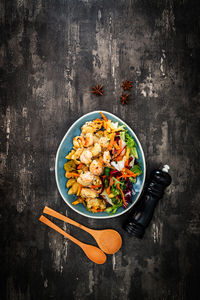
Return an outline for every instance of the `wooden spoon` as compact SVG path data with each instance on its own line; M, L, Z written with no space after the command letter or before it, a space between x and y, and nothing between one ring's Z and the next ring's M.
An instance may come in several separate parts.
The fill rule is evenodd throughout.
M93 236L93 237L96 241L98 245L105 253L109 254L113 254L117 252L121 247L122 243L122 239L119 233L116 231L112 229L98 230L94 230L84 226L73 220L61 214L46 206L43 211L43 212L56 218L64 221L68 223L84 230Z
M104 264L106 261L106 256L104 252L98 248L94 246L83 243L72 236L61 229L48 219L42 215L41 215L39 219L42 222L48 226L55 230L69 239L76 244L81 247L84 252L90 260L97 264Z

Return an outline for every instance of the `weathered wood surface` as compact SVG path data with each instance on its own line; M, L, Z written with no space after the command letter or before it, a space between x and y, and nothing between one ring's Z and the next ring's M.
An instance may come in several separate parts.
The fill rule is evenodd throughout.
M200 265L199 246L200 225L199 210L199 89L199 1L139 1L123 1L61 0L47 1L3 0L0 6L1 33L0 38L1 130L0 168L1 198L0 204L1 252L1 282L0 296L1 300L70 299L80 300L89 299L128 299L133 300L152 299L199 299L199 269ZM106 221L89 220L77 214L67 207L57 191L54 175L54 166L56 150L63 136L71 124L84 113L101 108L114 113L126 121L137 134L143 146L147 162L147 171L166 163L170 165L173 182L167 191L165 197L159 204L152 222L143 240L131 239L121 228L124 217ZM56 233L39 223L38 219L45 204L93 228L113 227L123 235L123 247L115 256L108 256L107 264L101 266L95 265L84 256L79 248ZM125 79L133 80L134 85L128 106L121 107L119 100L122 90L120 86ZM92 239L86 234L69 225L58 222L68 232L84 241L93 243ZM105 92L103 97L96 98L89 92L93 83L103 83Z

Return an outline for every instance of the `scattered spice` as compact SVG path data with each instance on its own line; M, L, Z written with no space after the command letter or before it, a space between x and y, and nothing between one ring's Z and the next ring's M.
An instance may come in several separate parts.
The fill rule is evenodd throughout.
M96 95L96 96L100 96L98 95L102 96L103 94L103 86L101 85L97 85L92 87L93 90L90 92Z
M121 97L120 98L121 103L122 105L127 104L128 104L128 100L129 94L122 93Z
M127 81L124 81L122 85L121 85L125 92L126 90L129 91L132 87L132 81L125 80Z

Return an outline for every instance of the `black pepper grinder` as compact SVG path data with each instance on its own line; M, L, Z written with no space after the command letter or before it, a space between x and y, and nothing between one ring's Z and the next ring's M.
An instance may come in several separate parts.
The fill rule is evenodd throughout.
M165 188L170 185L172 180L170 175L168 174L169 166L165 165L162 170L157 169L151 172L150 179L145 188L141 200L140 204L137 210L133 212L133 213L126 223L124 229L130 234L138 238L142 238L145 232L146 227L148 226L153 216L154 211L155 207L159 200L163 197Z

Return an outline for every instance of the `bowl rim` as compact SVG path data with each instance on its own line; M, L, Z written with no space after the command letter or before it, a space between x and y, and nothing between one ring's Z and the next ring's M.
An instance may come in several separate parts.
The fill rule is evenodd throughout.
M79 118L71 125L62 139L57 150L55 162L55 174L56 184L60 194L66 204L73 210L77 213L85 217L95 219L107 219L111 218L118 217L129 211L138 201L142 192L144 185L146 177L146 163L143 149L139 140L137 136L127 123L122 120L117 116L109 112L102 110L98 110L96 111L92 111L83 115ZM140 148L142 156L144 168L144 176L141 188L139 193L138 194L136 199L130 206L120 213L115 215L102 216L100 217L87 215L82 212L77 211L71 203L66 202L64 195L63 195L58 182L57 168L58 166L58 157L60 149L68 133L80 120L85 118L87 116L91 115L95 113L100 113L101 111L104 115L104 113L118 119L119 122L123 122L128 129L133 135L137 142Z

